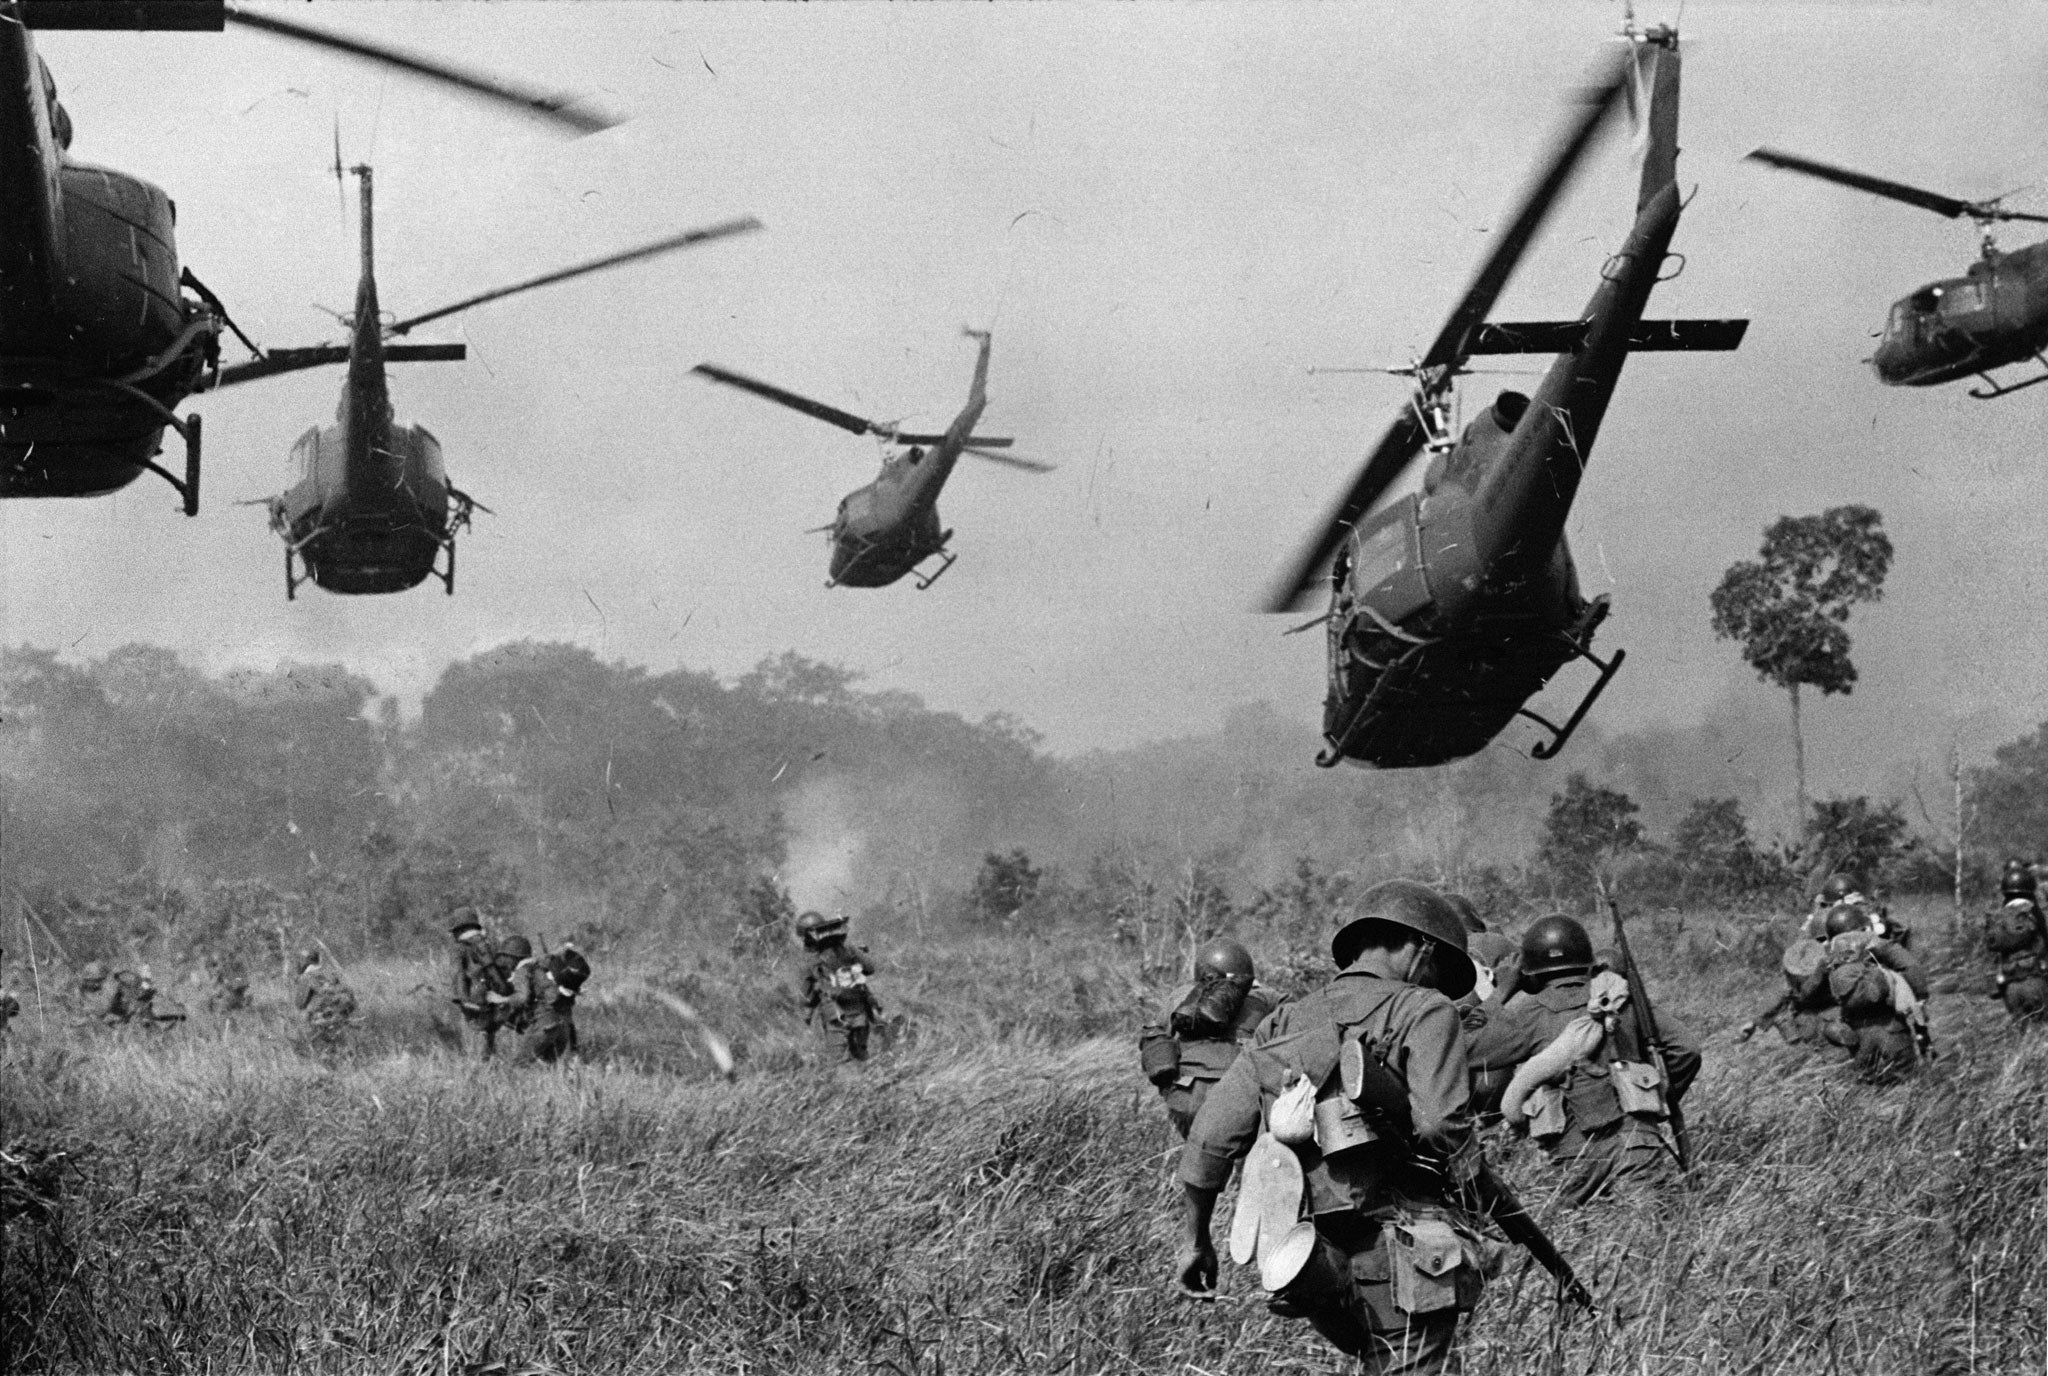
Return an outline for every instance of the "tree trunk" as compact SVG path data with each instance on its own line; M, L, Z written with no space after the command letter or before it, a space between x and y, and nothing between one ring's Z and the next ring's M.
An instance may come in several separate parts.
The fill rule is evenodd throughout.
M1801 729L1799 685L1795 682L1789 685L1792 732L1795 756L1796 796L1797 811L1795 837L1802 839L1809 824L1809 806L1802 734Z

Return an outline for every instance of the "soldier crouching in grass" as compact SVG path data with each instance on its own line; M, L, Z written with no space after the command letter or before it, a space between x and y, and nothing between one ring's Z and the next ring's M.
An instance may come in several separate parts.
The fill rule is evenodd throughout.
M577 1034L574 1019L575 1002L591 971L588 962L574 945L566 942L563 948L539 963L534 982L534 999L530 1019L521 1037L519 1059L552 1064L577 1051Z
M1425 884L1396 880L1368 889L1330 947L1341 972L1327 985L1274 1011L1206 1099L1179 1158L1186 1234L1177 1264L1177 1284L1187 1296L1213 1298L1218 1268L1210 1231L1214 1203L1236 1160L1246 1159L1231 1252L1240 1261L1256 1258L1273 1313L1302 1318L1371 1373L1438 1373L1451 1366L1458 1315L1474 1308L1485 1276L1496 1270L1502 1251L1462 1204L1485 1170L1472 1121L1462 1026L1453 1001L1472 989L1476 976L1457 912ZM1399 1101L1389 1117L1364 1107L1382 1082Z
M309 948L300 953L294 1002L305 1018L308 1043L322 1055L333 1055L343 1048L357 1005L354 994L336 973L326 967L318 950Z

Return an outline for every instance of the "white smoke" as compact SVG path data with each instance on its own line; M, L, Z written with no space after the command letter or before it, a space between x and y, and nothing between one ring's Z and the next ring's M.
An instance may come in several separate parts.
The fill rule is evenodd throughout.
M850 910L859 906L852 888L855 865L865 841L850 819L858 814L851 792L839 778L830 776L803 783L784 805L784 817L790 829L789 851L780 878L799 910Z

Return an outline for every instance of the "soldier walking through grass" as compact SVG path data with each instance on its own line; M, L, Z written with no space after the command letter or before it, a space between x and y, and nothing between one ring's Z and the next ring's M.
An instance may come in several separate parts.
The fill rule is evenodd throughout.
M1231 1252L1240 1262L1256 1258L1272 1312L1305 1320L1339 1349L1361 1360L1368 1373L1437 1373L1451 1364L1458 1316L1475 1306L1484 1277L1496 1270L1501 1250L1463 1204L1485 1171L1469 1108L1464 1035L1453 1000L1467 993L1476 978L1459 915L1433 890L1417 883L1393 880L1366 891L1330 946L1340 972L1328 985L1276 1009L1207 1097L1192 1126L1176 1172L1184 1190L1184 1242L1177 1261L1177 1284L1185 1295L1212 1298L1219 1268L1210 1232L1214 1204L1236 1161L1246 1160ZM1372 1088L1391 1084L1392 1103Z
M303 1012L309 1045L324 1054L336 1053L344 1045L348 1028L358 1007L355 996L338 974L326 967L318 950L309 948L299 953L299 972L295 986L294 1006Z
M1524 935L1517 958L1502 963L1496 1000L1471 1014L1467 1051L1475 1074L1516 1071L1503 1093L1502 1111L1510 1122L1524 1125L1554 1166L1565 1173L1565 1198L1576 1206L1618 1189L1662 1185L1677 1179L1679 1161L1670 1126L1673 1110L1702 1067L1698 1041L1690 1030L1666 1013L1648 1010L1664 1050L1666 1083L1625 1008L1631 996L1625 975L1611 970L1594 977L1595 952L1588 932L1577 920L1558 913L1538 920Z
M2002 1003L2017 1022L2038 1022L2048 1017L2048 918L2039 905L2037 889L2030 867L2016 858L2008 862L2001 883L2001 908L1988 919L1985 943L1998 962L1990 997Z
M535 996L531 1020L521 1036L520 1059L552 1063L576 1052L577 1034L574 1019L575 1002L590 973L589 964L573 944L565 943L563 949L550 955L538 965L535 978Z
M1241 1045L1280 1001L1274 993L1257 982L1254 963L1248 950L1233 938L1219 937L1205 944L1196 954L1193 970L1194 983L1177 993L1167 1017L1142 1029L1139 1040L1141 1069L1160 1092L1175 1130L1184 1138L1209 1091L1236 1059Z
M827 1026L843 1033L847 1060L864 1061L868 1056L871 1029L882 1013L867 980L877 968L867 949L853 946L848 939L849 919L843 912L829 917L815 911L805 911L798 919L797 932L810 959L802 977L800 996L809 1022L828 1003Z
M509 994L509 987L500 979L486 932L474 909L466 907L456 910L451 928L449 996L462 1015L464 1055L488 1060L494 1052L497 1029L497 1012L490 996Z

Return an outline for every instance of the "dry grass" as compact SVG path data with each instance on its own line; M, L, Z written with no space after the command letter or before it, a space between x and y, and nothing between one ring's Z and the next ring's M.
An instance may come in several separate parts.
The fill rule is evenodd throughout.
M1138 971L1112 945L1015 937L888 952L882 995L911 1021L903 1043L867 1068L844 1067L796 1021L773 978L722 959L644 968L733 1035L743 1055L739 1082L719 1083L692 1032L648 1002L595 996L583 1019L588 1061L563 1072L463 1064L440 1042L423 966L352 969L365 1011L350 1054L329 1064L306 1053L276 989L228 1027L199 1018L169 1037L101 1036L26 1015L0 1064L8 1135L76 1151L58 1224L9 1226L2 1340L18 1368L84 1372L452 1372L494 1361L544 1372L1337 1372L1337 1355L1250 1300L1252 1277L1232 1271L1220 1304L1182 1305L1167 1290L1174 1221L1170 1129L1133 1067ZM1737 1046L1726 1031L1772 991L1736 929L1698 921L1660 924L1653 975L1710 1040L1707 1071L1690 1104L1701 1161L1689 1187L1662 1208L1545 1215L1604 1299L1605 1317L1557 1331L1539 1275L1511 1267L1469 1328L1468 1373L2006 1373L2043 1370L2043 1153L2036 1136L2048 1113L2048 1037L2018 1035L1989 1001L1959 994L1936 1002L1936 1032L1949 1054L1915 1083L1873 1090L1768 1038ZM1513 1175L1542 1204L1541 1165L1511 1153Z

